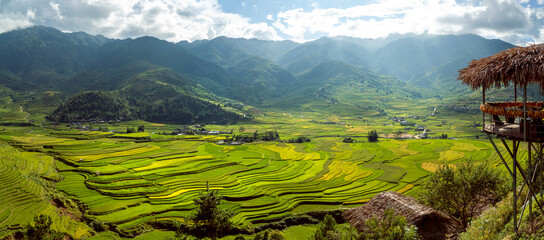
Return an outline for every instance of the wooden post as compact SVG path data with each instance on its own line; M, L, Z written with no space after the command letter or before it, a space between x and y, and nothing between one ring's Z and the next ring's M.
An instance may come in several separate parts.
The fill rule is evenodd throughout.
M544 157L543 157L542 153L544 146L542 143L540 143L538 156L538 160L540 164L539 165L539 171L538 173L540 177L540 195L541 193L541 196L544 191L544 175L542 175L544 169L543 168L544 161L543 160Z
M485 89L486 88L482 87L482 104L485 105ZM482 131L486 130L485 129L485 112L482 112L483 116L482 124L483 128L482 126Z
M527 187L529 187L529 222L533 221L532 220L532 205L533 187L532 189L533 183L533 168L531 163L532 157L531 153L532 143L530 142L528 142L528 166L529 184L531 184Z
M524 122L523 120L524 128L524 141L527 142L527 132L528 134L527 127L527 105L526 107L527 101L527 89L525 84L524 87L524 98L523 102L524 108L523 106L524 118Z
M516 165L516 157L517 153L516 142L517 141L513 140L513 176L513 180L512 184L513 192L513 217L514 233L517 234L517 198L516 179L517 172Z

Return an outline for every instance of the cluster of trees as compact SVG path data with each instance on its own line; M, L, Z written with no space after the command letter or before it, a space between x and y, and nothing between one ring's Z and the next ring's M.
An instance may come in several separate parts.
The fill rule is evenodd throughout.
M224 110L220 105L198 99L188 95L178 94L170 98L166 98L162 100L155 100L145 95L138 95L134 93L126 91L95 91L91 92L85 92L73 97L59 107L52 113L47 116L47 120L57 122L88 122L96 120L104 121L117 120L123 121L127 120L140 119L153 122L162 122L186 124L197 122L206 123L224 124L233 123L244 119L244 117L236 113Z
M279 135L277 131L275 130L271 131L267 131L264 133L260 134L257 129L253 134L244 134L234 135L230 138L225 140L227 142L232 142L232 141L248 143L252 142L261 141L279 141L281 140Z
M65 103L60 106L53 112L46 117L47 120L57 122L90 122L96 120L102 120L106 121L113 120L132 120L135 116L133 112L130 108L126 99L122 95L117 92L95 91L91 92L84 92L76 96L71 98Z
M145 127L144 125L140 125L140 127L139 125L136 131L134 128L135 127L127 127L126 133L128 134L129 133L141 132L145 132Z
M369 142L377 142L378 138L378 134L376 130L371 130L368 134L367 138Z
M224 110L220 105L200 100L196 98L186 95L178 95L171 98L167 98L162 101L153 101L145 96L137 97L128 97L129 101L134 108L138 118L148 121L155 122L163 122L185 124L196 123L194 122L204 123L225 124L234 123L243 119L243 116L235 113Z
M35 215L33 219L34 224L28 224L21 230L17 232L11 237L7 237L4 239L15 239L36 240L59 240L66 239L67 235L66 233L57 231L51 228L52 222L51 218L47 215L39 214L41 215Z
M418 238L417 228L407 222L403 216L395 214L394 209L386 209L381 219L375 216L364 223L366 227L364 231L360 233L354 228L352 226L343 224L344 225L337 224L335 219L330 215L326 215L324 219L320 224L310 239L313 240L391 240L413 240Z
M440 166L436 172L430 176L420 190L418 198L424 203L436 209L447 213L461 220L465 228L467 227L470 220L481 212L481 206L496 203L505 196L508 190L508 186L505 180L506 178L500 170L491 166L486 162L476 164L470 161L467 161L452 167L445 165Z
M296 137L286 140L287 143L302 143L309 142L312 140L308 137L304 136L299 136L297 137Z

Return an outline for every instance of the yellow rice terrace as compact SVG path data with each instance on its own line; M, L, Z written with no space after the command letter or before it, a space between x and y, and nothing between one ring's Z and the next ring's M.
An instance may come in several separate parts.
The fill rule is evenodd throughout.
M234 211L233 222L243 226L254 226L279 220L287 216L317 210L329 210L360 205L382 191L394 191L413 196L423 179L441 163L455 163L464 159L486 159L498 165L499 160L488 143L476 140L454 140L432 139L410 140L382 140L378 142L344 143L337 138L323 138L304 143L263 142L238 145L218 145L218 137L197 137L172 139L159 142L137 142L135 136L110 136L96 132L72 132L48 136L31 134L14 136L3 135L3 139L24 150L42 152L57 159L56 164L62 180L56 183L56 188L88 206L87 214L103 222L116 225L123 230L139 228L145 223L157 219L188 219L195 207L193 199L207 189L217 189L227 202L223 204ZM29 222L3 213L0 227L13 224L23 224ZM28 207L17 210L22 214L41 214L48 209L33 209L30 201ZM16 199L1 202L1 210L10 207ZM10 167L2 167L2 173L9 173ZM21 188L33 188L33 185L24 184Z

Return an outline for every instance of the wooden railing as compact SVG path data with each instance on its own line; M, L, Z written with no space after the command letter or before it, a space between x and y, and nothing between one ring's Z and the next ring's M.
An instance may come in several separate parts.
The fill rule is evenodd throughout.
M480 109L485 113L483 131L500 136L520 140L535 141L540 142L544 141L544 123L542 120L544 117L544 110L543 112L544 102L526 102L527 112L526 110L527 121L523 121L524 112L523 108L524 104L521 102L500 102L498 103L488 103L481 105ZM523 130L526 126L527 130Z

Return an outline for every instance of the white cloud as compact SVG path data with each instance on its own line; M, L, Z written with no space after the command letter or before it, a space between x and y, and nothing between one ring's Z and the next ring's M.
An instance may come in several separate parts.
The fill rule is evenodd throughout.
M34 19L36 14L36 10L35 12L30 6L27 10L26 15L27 18L30 19Z
M384 37L392 33L414 33L453 34L472 33L495 37L504 38L511 35L527 35L536 29L531 19L532 11L523 7L518 0L484 0L473 3L468 2L463 4L458 3L454 0L385 0L368 4L342 9L335 8L323 9L314 9L308 12L301 9L294 9L278 13L274 26L282 33L298 41L308 40L309 36L319 33L330 36L342 35L366 38ZM542 12L533 11L541 17Z
M64 15L63 17L60 9L60 4L52 2L49 2L49 4L53 10L54 10L56 14L58 19L60 20L64 19Z
M139 37L146 34L171 41L207 39L219 36L268 39L291 39L297 41L307 41L322 36L333 36L342 35L366 38L384 37L393 33L413 33L452 34L473 33L492 38L498 38L515 43L532 40L540 43L544 38L544 7L536 6L535 1L521 0L466 0L462 2L454 0L379 0L347 8L322 8L317 1L307 1L312 5L311 9L300 8L283 10L275 14L265 15L266 22L254 22L238 14L224 12L216 0L72 0L68 1L52 0L0 0L0 32L36 24L54 27L64 31L83 31L115 38ZM249 5L248 1L241 1L234 4L253 8L254 4ZM536 0L541 4L544 0Z
M114 1L106 0L80 0L43 2L43 0L7 1L3 0L0 18L7 18L15 13L20 15L24 12L27 17L20 17L1 25L7 30L22 26L26 26L30 23L51 26L64 31L84 31L93 34L101 34L108 37L119 38L136 37L148 35L171 41L207 39L222 36L244 38L279 39L274 28L264 23L251 23L249 19L245 18L240 15L223 12L216 0L118 0ZM29 6L36 10L29 14L27 12Z
M20 28L23 28L28 27L33 25L26 15L21 13L2 13L4 14L0 14L0 32L4 32Z

